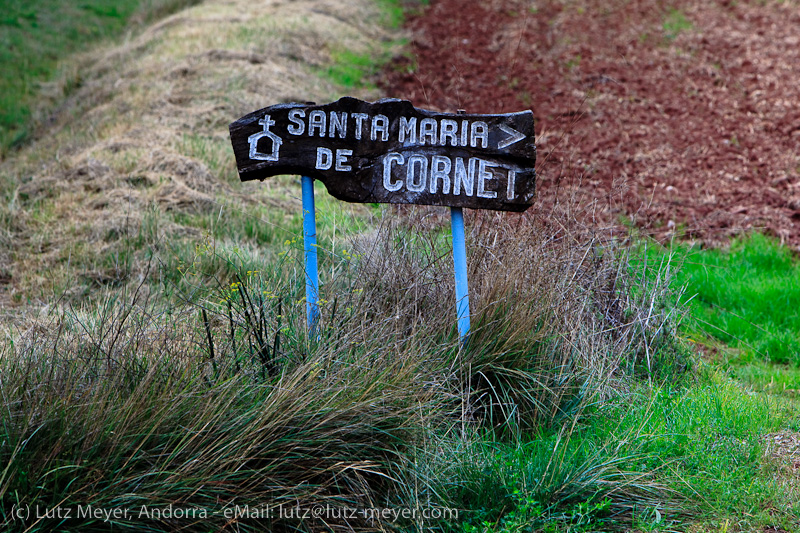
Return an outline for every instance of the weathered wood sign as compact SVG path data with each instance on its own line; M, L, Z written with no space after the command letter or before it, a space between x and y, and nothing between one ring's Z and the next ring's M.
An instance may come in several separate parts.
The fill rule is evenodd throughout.
M513 211L523 211L532 205L535 193L535 148L533 115L530 111L490 115L437 113L415 108L408 100L387 99L369 103L348 96L327 105L295 104L274 105L246 115L230 125L230 133L240 177L243 181L261 179L280 174L296 173L320 179L335 198L350 202L404 203Z

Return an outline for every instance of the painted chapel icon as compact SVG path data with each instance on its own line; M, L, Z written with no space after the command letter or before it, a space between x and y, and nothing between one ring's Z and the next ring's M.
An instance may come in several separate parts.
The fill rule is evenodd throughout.
M258 123L263 126L263 131L249 136L248 140L250 148L249 153L250 160L262 160L276 162L279 160L279 151L282 143L282 139L268 129L276 123L267 113ZM259 140L265 136L272 140L272 153L263 153L258 151L258 146Z

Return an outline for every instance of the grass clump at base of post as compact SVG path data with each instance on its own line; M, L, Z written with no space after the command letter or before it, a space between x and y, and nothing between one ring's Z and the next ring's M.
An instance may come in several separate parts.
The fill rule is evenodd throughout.
M323 278L321 320L316 336L305 333L304 274L291 247L281 260L255 267L244 254L211 244L186 268L186 283L172 285L186 303L164 305L151 288L78 310L65 305L4 346L2 392L4 416L0 490L4 510L18 504L131 509L176 507L207 510L204 522L146 518L145 522L118 521L119 528L204 530L226 524L225 510L237 505L325 505L356 508L390 507L423 510L458 504L467 520L422 519L393 524L338 518L329 527L402 528L423 531L466 523L475 516L512 523L511 508L498 507L480 515L469 498L445 499L450 482L461 488L452 494L468 494L476 477L446 479L426 456L436 441L445 449L490 450L494 440L521 469L528 451L549 446L530 443L540 432L562 432L556 453L571 457L538 492L520 494L542 501L554 522L567 524L581 513L601 517L610 509L621 524L632 521L629 502L650 501L659 486L634 486L624 462L569 443L572 428L589 403L619 395L635 377L629 360L653 328L633 326L644 311L629 307L636 303L612 242L582 244L547 232L538 222L522 217L514 228L499 219L475 223L471 246L475 337L462 349L457 340L450 254L434 230L390 224L386 218L377 234L353 237L345 252L321 258L331 276ZM239 520L242 530L315 530L322 522L259 516ZM43 531L64 525L45 518L24 526ZM108 525L86 516L81 530L101 529ZM4 525L15 526L8 513Z
M110 302L111 314L67 312L17 342L13 352L3 354L4 443L0 481L4 526L36 531L80 526L82 531L105 530L109 525L93 516L66 520L44 516L22 524L8 513L14 504L55 508L129 509L129 516L118 518L114 525L119 529L169 531L178 526L201 532L230 523L231 512L249 507L261 513L236 517L241 531L313 528L314 520L298 521L279 516L278 507L326 505L359 508L376 506L370 499L392 483L388 467L390 457L410 441L412 412L425 406L424 395L410 385L411 365L343 363L324 368L319 357L310 354L266 380L248 370L260 362L247 360L250 346L244 341L233 355L218 344L215 360L204 349L203 331L195 326L196 313L156 312L135 298L130 303ZM171 507L185 509L192 514L179 520L151 518Z

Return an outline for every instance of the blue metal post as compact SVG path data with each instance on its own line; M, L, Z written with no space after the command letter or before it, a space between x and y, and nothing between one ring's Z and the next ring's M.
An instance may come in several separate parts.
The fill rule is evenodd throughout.
M312 177L302 176L303 232L306 281L306 299L307 321L310 335L314 330L319 320L319 286L316 229L315 205L314 196L314 182Z
M462 343L466 341L470 327L470 314L468 290L466 250L464 221L463 216L463 212L461 207L451 207L451 229L453 249L456 300L459 335Z

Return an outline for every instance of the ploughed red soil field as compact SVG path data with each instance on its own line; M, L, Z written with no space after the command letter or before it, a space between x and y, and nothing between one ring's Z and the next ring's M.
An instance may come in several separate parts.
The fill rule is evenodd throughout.
M492 0L486 1L432 0L430 5L406 21L412 36L409 57L396 58L385 72L383 88L389 96L409 99L418 107L451 112L461 108L474 113L502 113L531 109L536 117L538 194L535 211L569 207L604 226L632 223L659 240L677 235L716 246L742 231L758 230L773 235L796 250L800 250L800 0L672 0Z

